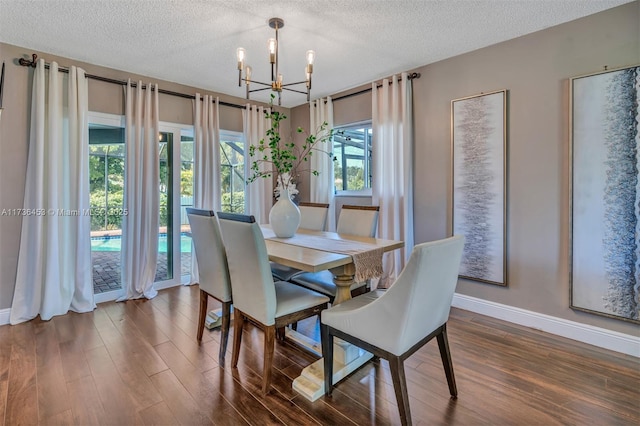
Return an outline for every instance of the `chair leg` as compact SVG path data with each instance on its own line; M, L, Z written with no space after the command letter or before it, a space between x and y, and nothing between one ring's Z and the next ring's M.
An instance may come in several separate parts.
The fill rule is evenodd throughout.
M222 302L222 318L221 333L219 353L219 363L222 367L224 364L225 358L228 339L230 327L230 312L231 302Z
M443 365L449 388L452 398L457 398L457 390L454 373L448 341L446 330L446 323L443 328L441 333L437 335L437 340Z
M290 325L292 330L297 331L297 327L298 323L296 322L295 322Z
M276 329L276 339L280 341L284 341L285 339L285 328L283 327L279 327L281 328Z
M202 341L204 326L207 313L208 301L208 294L204 290L200 290L200 298L199 315L197 333L197 341L200 342Z
M321 333L322 352L324 363L325 395L331 396L333 384L332 378L333 374L333 335L330 334L329 327L321 323L320 325Z
M234 338L232 356L232 367L236 369L238 361L243 329L244 325L244 316L240 310L236 309L234 311Z
M269 326L265 328L264 335L264 352L263 375L263 381L262 392L264 396L269 392L271 379L272 367L274 354L275 340L275 334L276 330L275 326Z
M402 358L395 356L393 356L388 360L392 377L393 384L402 425L411 425L412 423L410 410L408 393L406 383L406 379L403 362Z

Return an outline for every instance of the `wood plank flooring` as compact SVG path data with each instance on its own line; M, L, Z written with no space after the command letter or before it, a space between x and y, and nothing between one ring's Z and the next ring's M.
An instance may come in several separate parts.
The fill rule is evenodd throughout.
M220 331L206 331L201 346L195 341L198 304L198 286L164 289L155 299L101 304L93 313L64 315L45 322L38 319L18 326L0 326L0 424L85 425L173 424L240 425L377 425L400 424L388 363L384 361L368 363L337 386L332 397L310 402L291 390L291 382L314 357L286 343L276 342L271 393L265 397L260 394L263 334L253 326L246 325L238 369L230 369L230 351L223 367L216 364ZM640 360L630 357L454 308L447 328L460 398L451 401L435 340L405 361L413 422L419 425L436 424L459 425L511 424L640 425ZM318 337L318 320L311 319L299 323L299 332ZM211 299L210 309L218 307Z

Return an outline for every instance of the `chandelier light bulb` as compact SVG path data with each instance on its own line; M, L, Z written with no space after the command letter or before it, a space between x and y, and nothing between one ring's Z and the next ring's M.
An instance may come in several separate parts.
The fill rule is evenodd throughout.
M245 70L245 74L246 76L245 81L246 79L246 84L249 85L251 80L252 68L249 66L247 66Z
M238 69L241 70L242 70L244 63L244 62L246 55L245 49L240 47L240 48L237 49L237 55Z
M276 60L277 43L276 39L272 38L268 40L268 44L269 54L271 64L275 64Z
M315 53L313 50L309 50L306 52L307 64L309 65L313 65L315 58Z

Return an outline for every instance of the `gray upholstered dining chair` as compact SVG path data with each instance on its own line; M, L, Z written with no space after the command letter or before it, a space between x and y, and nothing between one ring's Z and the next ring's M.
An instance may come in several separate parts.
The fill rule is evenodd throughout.
M394 284L386 291L378 290L344 302L321 313L321 331L324 362L325 394L331 396L333 384L333 336L338 337L372 353L377 356L388 360L402 424L412 424L403 361L433 338L437 338L439 348L451 396L458 397L446 330L446 326L457 281L464 240L463 235L445 239L416 245L407 264Z
M237 367L244 323L245 318L263 330L265 335L264 344L263 379L262 390L263 394L269 393L276 332L284 336L284 327L299 320L316 315L328 306L329 299L325 296L284 281L274 282L271 273L266 245L261 229L252 216L227 213L218 213L219 221L226 248L234 300L234 337L232 357L232 367Z
M365 237L375 237L378 222L379 206L363 206L343 205L338 220L337 229L337 233ZM333 301L335 297L337 289L333 281L333 274L329 271L319 271L321 272L306 273L295 275L290 279L292 283L305 287L326 295ZM354 283L351 287L351 291L353 296L361 294L367 291L368 282Z
M199 315L197 333L197 339L200 343L202 339L208 304L209 295L222 303L222 314L221 335L219 353L219 364L224 365L225 356L230 326L230 310L232 302L232 292L226 254L218 222L213 211L187 208L187 214L191 229L191 236L194 243L199 275L200 299Z
M321 203L299 202L298 206L301 214L301 219L299 228L317 231L325 231L326 229L327 218L329 209L329 204ZM303 271L273 262L271 262L271 270L275 280L288 281L295 275L302 273Z

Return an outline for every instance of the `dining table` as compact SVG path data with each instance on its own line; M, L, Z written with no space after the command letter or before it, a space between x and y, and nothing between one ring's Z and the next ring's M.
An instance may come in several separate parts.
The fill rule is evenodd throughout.
M350 287L357 277L359 282L376 277L370 270L374 270L381 274L382 270L382 254L391 251L405 247L403 241L357 236L332 232L316 231L299 229L292 238L278 238L270 226L266 224L261 226L269 257L271 261L307 272L316 272L327 270L332 272L337 289L336 296L332 304L336 305L351 298ZM358 267L369 269L369 275L366 270L358 278ZM363 265L359 265L357 260L364 256ZM371 262L380 264L372 267Z
M382 254L405 247L403 241L349 235L342 233L315 231L299 229L292 238L278 238L269 225L260 225L265 241L269 259L280 264L308 272L330 271L337 288L333 306L351 298L350 288L353 283L378 276L382 273ZM334 339L334 371L333 382L337 383L372 358L372 354L339 339ZM293 380L293 389L309 400L314 402L324 394L323 360L321 359L304 368L300 376ZM301 334L292 329L286 329L286 337L322 358L321 343Z

